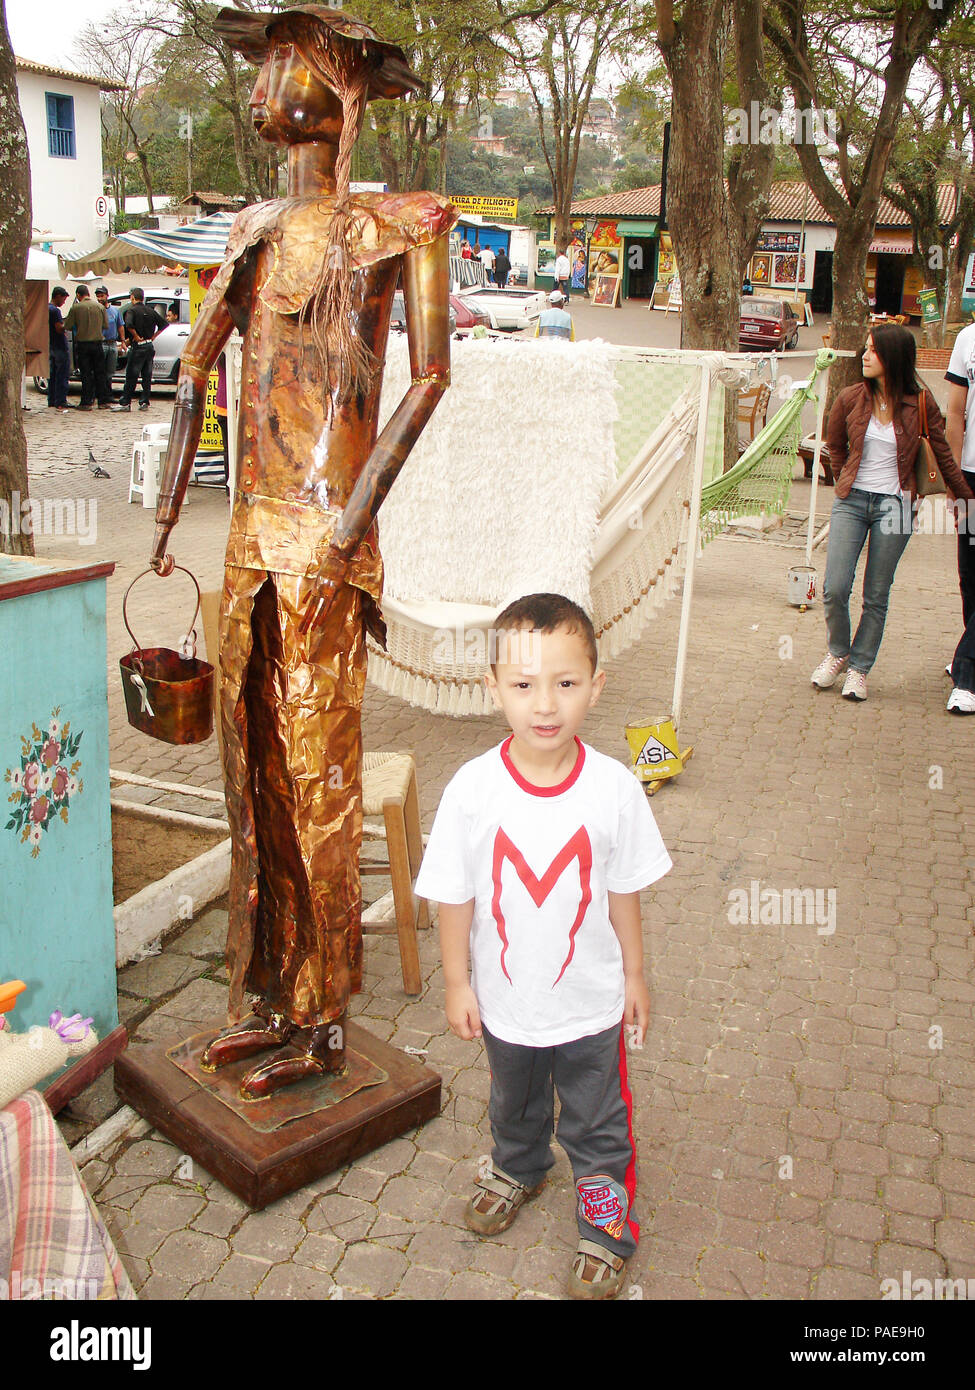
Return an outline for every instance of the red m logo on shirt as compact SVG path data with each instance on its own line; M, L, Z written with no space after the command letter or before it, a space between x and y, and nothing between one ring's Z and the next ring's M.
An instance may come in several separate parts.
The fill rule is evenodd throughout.
M492 871L494 888L492 910L502 944L500 963L503 972L511 983L511 978L505 965L505 955L509 945L505 920L501 907L502 879L502 868L505 858L509 861L537 907L541 907L572 860L578 860L581 895L577 913L569 931L569 950L552 988L559 983L573 956L576 935L592 899L590 881L593 858L591 844L586 828L581 825L553 860L540 879L535 875L522 854L500 827L495 838Z

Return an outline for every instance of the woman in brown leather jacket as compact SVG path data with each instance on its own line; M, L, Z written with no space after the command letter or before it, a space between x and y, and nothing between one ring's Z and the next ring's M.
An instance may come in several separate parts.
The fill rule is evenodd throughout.
M919 392L925 391L928 434L939 468L954 496L973 497L946 440L942 415L933 396L916 378L916 343L910 331L899 325L881 325L868 334L862 360L863 382L840 391L831 411L828 429L829 456L836 478L824 586L824 605L829 651L810 678L821 689L829 688L847 667L843 697L861 702L867 698L866 677L876 659L883 633L890 590L896 568L913 530L914 471L920 440ZM867 547L862 616L851 642L849 600L858 561L865 542Z

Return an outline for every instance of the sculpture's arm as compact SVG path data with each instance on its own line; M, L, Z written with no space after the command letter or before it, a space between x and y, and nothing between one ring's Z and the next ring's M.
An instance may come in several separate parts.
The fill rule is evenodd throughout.
M382 503L449 382L449 244L446 236L406 252L402 271L411 367L411 385L378 439L349 497L334 533L325 565L318 577L320 600L301 625L305 632L326 613L360 543L374 521Z
M172 558L165 555L170 532L177 521L200 438L207 400L207 384L211 370L235 326L223 297L204 305L189 335L182 355L168 448L162 471L156 515L156 531L150 557L150 566L162 575L170 573L173 566Z

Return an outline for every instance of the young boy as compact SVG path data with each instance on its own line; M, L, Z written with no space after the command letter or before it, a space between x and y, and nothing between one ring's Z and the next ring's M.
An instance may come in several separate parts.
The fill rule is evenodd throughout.
M465 1220L481 1235L493 1235L509 1227L524 1202L541 1190L550 1165L555 1089L560 1097L558 1138L571 1160L577 1192L580 1240L569 1279L569 1294L579 1298L615 1298L623 1284L625 1261L636 1249L639 1229L633 1214L636 1164L626 1072L624 1024L640 1046L649 1020L649 993L644 980L639 892L672 867L641 786L624 766L580 742L577 733L604 686L592 624L581 608L559 595L537 594L516 601L495 620L503 638L486 684L513 732L502 745L462 766L444 791L416 887L418 894L438 902L448 1024L463 1039L483 1038L491 1071L492 1171L478 1178Z

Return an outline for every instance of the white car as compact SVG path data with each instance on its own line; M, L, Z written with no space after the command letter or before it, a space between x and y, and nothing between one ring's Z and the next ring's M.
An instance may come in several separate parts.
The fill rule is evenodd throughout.
M483 286L460 291L459 297L474 309L487 314L493 329L511 331L531 327L547 306L547 298L544 292L530 289L514 289Z

